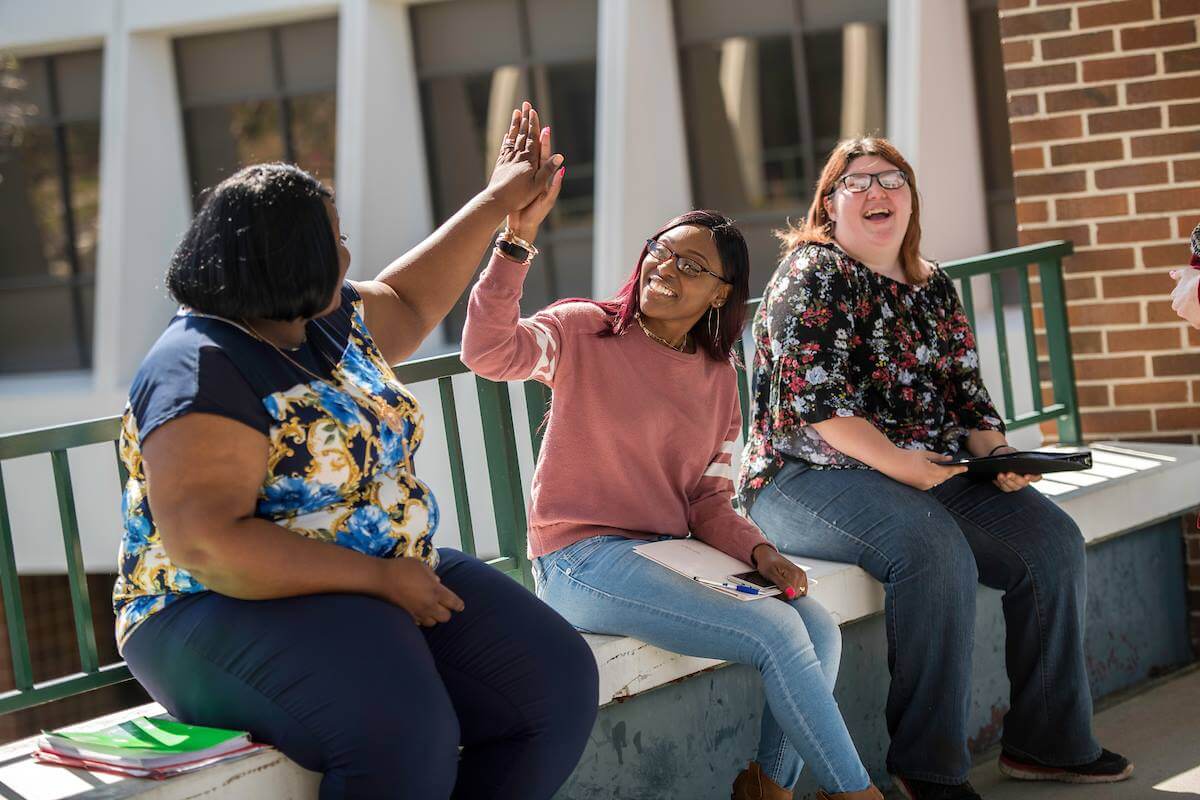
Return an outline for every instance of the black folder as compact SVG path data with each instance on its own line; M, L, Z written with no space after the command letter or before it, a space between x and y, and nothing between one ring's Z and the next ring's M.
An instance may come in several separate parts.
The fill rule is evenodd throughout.
M1093 465L1091 452L1085 450L1073 452L1050 452L1030 451L1007 453L984 457L958 459L954 463L967 465L968 469L966 474L973 477L993 478L1001 473L1010 472L1020 474L1042 474L1069 471L1078 471L1090 469Z

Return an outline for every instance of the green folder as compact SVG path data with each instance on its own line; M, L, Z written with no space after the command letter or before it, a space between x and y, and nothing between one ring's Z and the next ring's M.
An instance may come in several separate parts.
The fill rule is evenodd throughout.
M172 720L139 717L96 731L46 731L43 735L44 748L60 754L119 764L145 766L149 767L218 756L248 746L250 742L247 732L191 725Z

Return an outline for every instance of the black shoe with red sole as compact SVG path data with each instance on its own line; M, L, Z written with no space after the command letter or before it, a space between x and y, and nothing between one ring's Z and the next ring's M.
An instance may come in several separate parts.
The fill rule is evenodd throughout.
M998 764L1000 771L1007 776L1020 780L1041 781L1054 781L1083 784L1120 782L1127 779L1132 775L1134 767L1126 758L1107 750L1102 750L1101 755L1091 763L1062 767L1044 764L1028 757L1016 755L1008 751L1002 751Z

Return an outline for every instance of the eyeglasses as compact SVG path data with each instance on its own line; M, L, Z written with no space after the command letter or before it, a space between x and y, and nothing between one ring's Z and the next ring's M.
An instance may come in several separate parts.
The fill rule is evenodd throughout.
M907 175L901 170L896 169L873 173L853 173L845 175L837 180L834 187L830 189L830 195L837 189L836 185L841 184L848 191L852 193L861 193L867 191L870 187L873 180L886 190L894 190L905 186L908 182Z
M646 240L647 253L657 262L663 263L674 258L677 269L686 276L690 278L705 273L724 283L733 283L690 259L680 256L665 244L655 239L651 238Z

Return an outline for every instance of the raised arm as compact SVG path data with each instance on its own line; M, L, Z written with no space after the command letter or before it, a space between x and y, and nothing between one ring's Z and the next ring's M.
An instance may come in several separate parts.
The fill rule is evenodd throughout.
M375 279L355 284L363 299L366 321L384 357L396 364L412 353L452 307L467 286L496 229L509 213L519 210L546 193L564 160L561 154L549 155L549 129L542 129L537 112L526 102L513 116L487 187L417 246L385 268Z
M268 438L238 421L212 414L190 413L163 424L146 438L142 448L151 513L167 557L213 591L240 599L270 599L310 594L344 592L375 596L408 610L419 624L428 625L449 620L451 612L463 609L462 601L442 585L430 567L412 558L377 558L336 545L310 539L254 515L258 493L267 472Z

